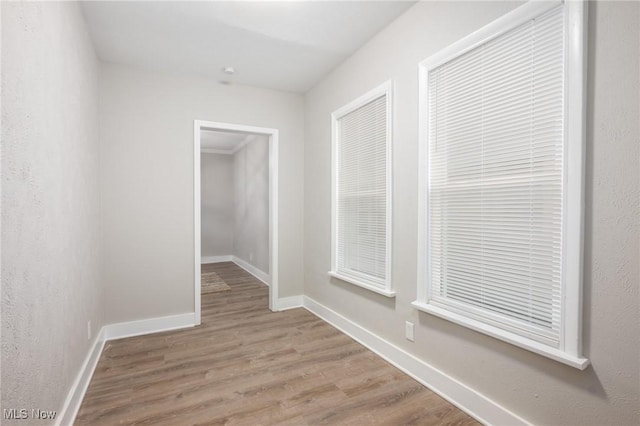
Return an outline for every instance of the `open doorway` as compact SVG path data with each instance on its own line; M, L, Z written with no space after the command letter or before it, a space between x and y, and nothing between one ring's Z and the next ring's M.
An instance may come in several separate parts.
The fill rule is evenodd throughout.
M233 262L269 286L269 308L275 311L278 291L278 275L277 262L278 254L277 233L278 130L251 126L195 120L194 125L194 273L196 325L201 323L201 280L202 265L217 262Z

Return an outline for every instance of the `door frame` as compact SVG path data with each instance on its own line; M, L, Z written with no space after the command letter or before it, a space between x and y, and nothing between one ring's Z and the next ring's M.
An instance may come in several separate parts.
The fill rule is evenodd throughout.
M216 122L201 120L194 120L194 282L195 304L195 325L201 325L201 181L201 145L200 134L203 129L212 130L242 132L269 136L269 264L270 268L269 299L269 310L277 311L278 289L278 170L278 143L279 133L278 129L228 123Z

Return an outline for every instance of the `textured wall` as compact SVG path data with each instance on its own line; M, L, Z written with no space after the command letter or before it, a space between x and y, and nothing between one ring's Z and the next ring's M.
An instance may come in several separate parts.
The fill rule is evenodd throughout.
M2 408L39 408L59 411L90 347L87 335L87 321L92 320L93 334L102 326L99 280L98 124L98 66L77 3L24 3L2 2L2 236ZM20 424L48 424L44 421L16 421Z
M234 205L234 165L233 156L224 154L217 154L201 152L201 256L225 256L233 253L234 243L235 210Z
M279 232L279 280L281 297L301 294L303 278L303 154L304 110L302 96L278 91L231 85L225 86L209 79L183 78L145 72L122 66L104 64L101 69L100 92L101 151L100 155L106 318L109 323L191 312L194 308L193 119L276 128L280 130Z
M234 180L235 222L234 255L269 274L269 137L262 135L251 135L248 143L234 155Z
M416 310L409 305L416 297L417 200L418 104L417 62L518 6L511 2L420 2L386 28L305 96L305 294L424 360L532 422L541 425L624 425L639 424L639 319L638 315L639 171L639 15L640 3L590 2L588 116L587 120L586 205L584 288L584 352L593 364L584 372ZM398 297L390 299L327 277L330 261L331 176L330 113L388 78L395 80L393 276ZM416 322L415 344L404 339L404 321Z

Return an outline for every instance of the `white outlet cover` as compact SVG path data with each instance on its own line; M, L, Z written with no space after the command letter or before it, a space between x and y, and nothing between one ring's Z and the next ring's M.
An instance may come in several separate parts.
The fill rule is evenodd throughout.
M406 339L413 342L414 340L414 323L407 321L406 320L406 325L405 329Z

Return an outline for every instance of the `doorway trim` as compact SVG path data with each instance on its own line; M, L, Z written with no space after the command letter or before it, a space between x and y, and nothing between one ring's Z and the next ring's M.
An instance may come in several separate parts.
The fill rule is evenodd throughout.
M270 268L269 303L269 309L277 312L278 288L278 160L278 143L279 133L278 129L228 123L215 122L202 120L194 120L194 282L195 304L195 325L201 325L201 199L201 145L200 134L203 129L223 131L235 131L269 136L269 264Z

